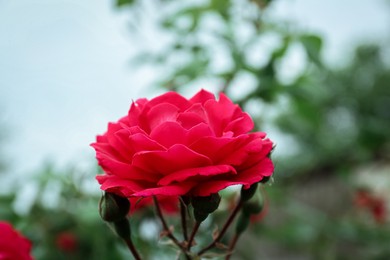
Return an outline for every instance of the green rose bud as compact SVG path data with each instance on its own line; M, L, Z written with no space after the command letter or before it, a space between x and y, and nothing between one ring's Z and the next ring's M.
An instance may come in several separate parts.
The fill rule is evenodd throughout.
M243 202L247 201L252 198L256 191L257 191L258 183L254 183L247 189L241 188L241 201Z
M201 197L192 197L191 199L191 203L194 209L194 216L197 222L201 222L205 220L209 214L213 212L218 208L221 198L219 194L218 193L214 193L209 196Z
M126 218L130 208L130 203L128 199L117 195L112 193L106 192L101 198L99 204L99 212L102 219L108 222L113 222L121 220L125 218Z
M127 240L131 239L131 232L130 225L128 219L124 218L120 220L114 222L114 227L116 232L119 237L125 240Z
M263 202L258 200L253 200L255 201L252 201L244 203L242 210L242 212L243 214L248 216L253 215L259 214L262 211L263 207Z
M261 181L259 182L263 184L264 184L268 182L271 178L270 176L266 176L264 177L263 177Z
M250 217L249 215L241 214L240 215L237 221L236 226L236 234L240 234L242 233L246 230L249 225L250 221Z

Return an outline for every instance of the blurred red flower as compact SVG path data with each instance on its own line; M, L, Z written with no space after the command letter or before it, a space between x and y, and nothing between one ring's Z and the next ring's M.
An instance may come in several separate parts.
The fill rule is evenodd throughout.
M30 255L31 247L31 242L20 234L20 233L13 228L11 224L0 220L0 260L30 260L34 258Z
M374 218L377 223L381 224L385 222L387 217L387 214L386 203L384 199L380 197L374 195L368 191L366 190L360 190L356 192L355 197L355 203L358 207L363 208L369 211Z
M65 252L69 252L70 253L75 251L76 249L77 251L78 242L77 238L75 234L71 232L65 231L66 232L59 233L56 238L56 244L59 249Z

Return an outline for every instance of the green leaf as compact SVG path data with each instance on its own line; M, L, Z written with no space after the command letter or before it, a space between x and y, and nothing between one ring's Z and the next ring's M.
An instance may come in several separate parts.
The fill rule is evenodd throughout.
M306 34L301 36L300 39L301 42L306 51L306 52L310 59L319 65L321 64L321 57L320 57L322 46L323 43L321 38L319 36Z
M136 1L134 0L117 0L116 2L116 6L119 7L121 7L127 5L131 5Z

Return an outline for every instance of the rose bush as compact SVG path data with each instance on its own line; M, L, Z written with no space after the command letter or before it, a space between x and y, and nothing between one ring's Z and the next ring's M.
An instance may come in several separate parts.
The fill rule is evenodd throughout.
M273 164L269 157L273 144L263 132L250 132L254 127L254 123L248 114L244 112L225 95L221 93L218 101L211 92L202 90L189 100L174 92L169 92L150 100L140 99L132 103L128 114L115 123L109 123L107 132L97 137L96 143L91 144L96 151L96 158L104 171L104 175L98 175L97 180L101 185L101 189L128 197L146 197L154 195L175 196L187 195L192 196L206 196L232 185L242 184L246 188L272 174L274 169Z
M31 248L31 244L29 240L24 237L17 231L7 222L0 221L0 260L29 260L33 259L30 254Z

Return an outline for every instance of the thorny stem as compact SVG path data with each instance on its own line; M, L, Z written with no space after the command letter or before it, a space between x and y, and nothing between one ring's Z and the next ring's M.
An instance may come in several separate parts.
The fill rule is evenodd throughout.
M163 228L163 230L166 234L180 249L186 257L186 259L190 259L189 255L188 255L186 250L183 246L176 238L172 233L167 224L164 218L158 201L155 195L153 198L155 206L158 216L161 221Z
M133 243L131 238L127 239L124 239L125 242L130 251L136 260L141 260L141 258Z
M194 240L194 238L200 226L201 222L199 222L197 221L194 226L189 239L188 241L187 250L190 251L190 249Z
M239 201L234 209L230 215L228 219L220 232L216 238L207 246L200 251L199 250L198 256L200 256L206 252L207 251L213 248L222 238L238 213L242 207L243 203L240 199Z
M183 232L183 237L185 241L188 241L187 224L186 206L182 200L183 199L179 198L180 204L181 221Z
M225 258L225 260L229 260L233 252L237 242L239 238L239 234L237 233L235 233L235 234L231 241L228 249L228 253Z

